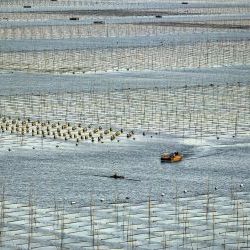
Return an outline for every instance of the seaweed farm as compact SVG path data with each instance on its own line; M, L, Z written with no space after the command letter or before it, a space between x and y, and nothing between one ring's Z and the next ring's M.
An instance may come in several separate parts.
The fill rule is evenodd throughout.
M193 198L177 198L173 204L151 201L150 199L146 202L140 204L134 205L127 203L117 203L97 206L92 204L88 207L82 207L76 212L65 213L65 210L57 202L53 208L39 209L35 206L31 198L28 204L10 204L5 202L0 205L4 207L2 220L7 226L0 237L5 239L5 247L9 249L13 246L17 248L34 249L32 248L73 249L163 249L175 248L200 249L209 247L218 248L234 249L238 248L249 249L249 243L248 235L249 223L247 214L249 214L249 194L241 192L233 194L232 198L224 198L211 194L200 196Z
M76 0L2 0L0 4L0 249L14 250L27 249L148 249L249 249L250 223L250 176L249 171L250 149L250 3L245 0L192 0L188 1L166 0L118 0ZM161 157L164 152L182 155L180 162L164 162Z
M92 134L101 135L97 133L105 127L104 134L111 134L113 125L117 131L110 135L118 134L119 130L133 130L173 134L185 137L185 135L195 137L228 135L235 136L239 134L249 135L249 125L250 115L249 111L250 101L250 86L239 84L233 85L197 85L188 87L187 85L180 88L170 88L172 87L160 88L156 87L152 89L124 89L117 91L110 90L100 93L95 91L74 93L63 93L39 95L26 95L2 96L0 104L0 109L3 116L1 123L2 133L6 132L10 134L40 136L52 138L57 133L59 137L63 136L67 140L67 134L79 141L81 136L86 136L86 132L93 139ZM87 130L93 128L91 132ZM69 124L73 121L73 125Z

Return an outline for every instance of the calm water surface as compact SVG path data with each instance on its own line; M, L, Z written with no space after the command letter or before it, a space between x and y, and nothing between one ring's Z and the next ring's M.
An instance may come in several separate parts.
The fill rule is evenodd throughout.
M38 204L45 207L52 206L55 199L69 205L71 201L76 201L83 206L89 203L91 199L98 203L103 198L105 202L124 201L129 197L129 202L136 203L146 200L149 195L158 200L162 199L166 200L174 198L176 193L176 187L180 196L201 194L206 193L208 179L210 184L210 190L214 192L214 187L219 188L215 191L222 195L230 195L230 191L233 185L238 191L240 183L244 184L244 189L249 191L250 185L249 165L250 159L250 143L249 139L222 138L218 140L214 139L180 139L162 135L146 136L137 135L135 141L123 139L119 142L101 144L83 143L77 147L72 143L61 143L57 149L54 142L44 142L42 146L39 140L33 150L34 142L27 141L24 146L18 146L9 152L6 144L0 150L0 157L1 183L5 185L7 195L9 200L20 202L26 202L31 193ZM186 159L176 164L160 163L160 155L165 149L182 151ZM108 177L115 173L123 175L128 179L116 180ZM165 193L163 199L160 193ZM184 195L183 190L188 190Z

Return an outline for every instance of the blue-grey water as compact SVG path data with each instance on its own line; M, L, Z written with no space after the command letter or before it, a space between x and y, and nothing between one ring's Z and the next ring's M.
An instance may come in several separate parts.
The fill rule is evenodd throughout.
M149 135L143 136L138 134L135 141L123 139L119 142L101 144L83 143L77 147L72 143L62 143L56 148L54 143L44 141L43 145L39 140L36 144L27 141L25 146L14 147L9 153L7 144L1 147L0 154L1 183L5 185L6 193L10 200L17 202L28 202L30 194L35 199L37 204L44 207L53 206L55 200L69 205L71 201L75 201L80 205L85 205L94 200L97 204L102 198L106 202L123 201L128 200L133 203L145 201L149 195L154 199L173 199L176 194L176 187L178 195L182 196L186 195L190 196L207 193L209 181L209 191L224 195L230 195L231 190L240 190L240 183L244 184L243 190L249 190L250 186L249 168L250 156L250 143L248 139L239 138L201 139L176 138L162 135ZM165 150L178 150L184 154L184 161L175 164L161 163L160 154ZM108 177L116 173L123 175L128 179L113 179ZM162 198L162 193L166 195ZM36 145L35 150L32 146ZM187 193L183 194L185 189Z
M115 37L108 37L100 39L95 37L91 38L63 39L65 40L55 39L23 40L2 40L0 44L0 50L4 52L13 52L36 51L51 51L51 47L54 50L61 50L63 51L69 49L69 48L77 50L85 49L110 48L133 48L149 46L164 46L164 44L171 45L171 44L186 45L194 45L200 42L215 42L228 40L229 41L240 41L249 39L249 32L233 32L235 33L229 32L230 33L216 32L208 32L205 34L201 33L193 34L193 35L182 33L178 34L171 34L146 37L142 39L139 37L123 37L119 38ZM26 44L29 43L29 46Z
M249 84L250 67L241 65L240 66L222 67L192 69L179 69L168 71L161 71L157 72L153 71L135 72L122 72L87 74L78 75L68 74L54 74L32 73L11 71L6 71L0 72L0 96L3 95L29 94L60 93L74 91L87 91L91 90L100 91L111 89L142 88L163 87L178 87L187 85L189 86L196 85L223 84L227 83L232 84L239 82L246 84Z

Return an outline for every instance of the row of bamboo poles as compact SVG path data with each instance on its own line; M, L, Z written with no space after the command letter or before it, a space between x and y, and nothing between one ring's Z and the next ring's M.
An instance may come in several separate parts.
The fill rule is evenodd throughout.
M68 93L44 94L33 95L29 94L23 95L18 95L2 96L0 100L0 112L3 118L8 116L14 120L18 119L44 122L49 121L52 123L56 121L69 122L76 124L81 124L81 127L92 125L92 128L101 126L106 129L114 126L117 131L121 129L125 131L129 131L134 130L173 134L184 136L192 135L197 137L226 135L235 136L248 133L250 115L249 111L250 89L248 84L239 84L204 85L184 86L180 88L172 88L134 89L109 90L101 92L93 90ZM6 128L6 123L2 125Z

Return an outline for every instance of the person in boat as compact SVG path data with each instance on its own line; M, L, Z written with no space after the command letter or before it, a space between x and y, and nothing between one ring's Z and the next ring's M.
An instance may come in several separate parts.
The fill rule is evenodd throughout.
M178 151L176 151L169 154L165 153L162 154L161 159L163 161L169 161L174 162L181 161L183 157L182 156Z
M174 158L175 156L179 155L179 152L177 151L173 153L170 153L169 156L170 158Z
M170 153L169 156L171 158L173 158L175 155L175 153Z

